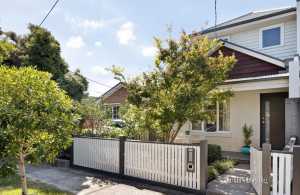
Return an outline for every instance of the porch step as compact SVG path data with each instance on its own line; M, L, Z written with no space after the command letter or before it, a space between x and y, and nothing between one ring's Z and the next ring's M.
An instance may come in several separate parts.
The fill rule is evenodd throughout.
M222 154L223 157L226 158L236 160L240 163L243 164L250 164L250 155L246 155L239 152L235 152L223 151Z

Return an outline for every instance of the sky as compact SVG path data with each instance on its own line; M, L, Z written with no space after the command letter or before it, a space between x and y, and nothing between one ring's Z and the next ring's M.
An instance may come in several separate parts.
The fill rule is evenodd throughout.
M214 0L60 0L56 7L43 24L43 26L49 30L61 44L62 55L69 65L70 70L80 69L81 73L89 79L89 87L88 91L91 96L99 96L108 90L111 86L115 85L118 81L114 80L113 75L106 69L114 65L125 68L125 75L131 77L152 69L156 50L153 44L153 38L158 37L164 39L170 35L167 31L168 27L172 27L172 37L177 38L182 30L190 33L194 31L199 31L214 24ZM56 0L1 0L0 13L0 27L5 31L14 31L20 34L28 33L27 27L29 23L39 24ZM295 6L297 0L218 0L217 9L218 23L234 18L252 11L291 6Z

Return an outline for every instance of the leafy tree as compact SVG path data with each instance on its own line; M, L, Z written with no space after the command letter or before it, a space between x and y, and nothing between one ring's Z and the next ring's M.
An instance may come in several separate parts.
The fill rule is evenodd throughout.
M215 56L210 55L211 51L222 44L216 40L211 40L204 36L198 37L192 37L183 32L178 42L170 37L165 43L159 39L155 39L156 44L158 51L155 61L155 67L153 71L147 72L138 77L131 79L126 79L119 68L113 67L112 70L115 74L116 79L120 80L127 89L129 93L128 102L136 107L141 111L147 113L147 119L145 122L149 121L152 123L159 124L159 131L162 132L166 141L173 142L184 123L188 121L206 120L211 113L207 111L208 106L217 100L221 100L227 98L231 93L228 91L222 91L218 90L218 86L224 82L235 62L234 56L225 56L221 53Z
M74 73L69 71L67 64L61 56L61 50L59 42L55 38L49 31L42 27L30 24L28 28L29 28L29 33L23 36L19 36L13 32L0 32L4 37L4 38L0 43L0 63L4 64L4 65L21 67L26 66L33 66L37 69L43 71L47 71L53 75L52 79L59 83L60 87L66 91L72 98L76 100L80 100L84 96L86 91L87 91L88 83L85 77L82 76L78 70ZM3 58L5 60L1 60Z
M4 157L7 159L16 159L12 162L18 162L19 172L21 179L22 191L24 195L27 195L27 188L25 168L25 162L39 162L43 160L52 162L61 150L69 146L71 142L71 136L74 126L75 118L72 101L58 86L52 79L49 73L38 71L30 67L14 68L9 68L5 66L0 66L0 121L0 139L5 141L4 145L1 144L0 157Z

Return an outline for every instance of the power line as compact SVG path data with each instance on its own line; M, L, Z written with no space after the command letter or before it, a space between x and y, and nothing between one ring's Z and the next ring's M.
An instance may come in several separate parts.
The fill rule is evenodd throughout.
M112 88L112 86L102 83L98 81L96 81L85 76L84 76L86 79L97 84L108 88ZM68 71L72 73L75 74L75 72L70 70Z
M43 19L41 23L39 25L40 27L47 18L52 11L55 7L59 1L60 0L56 0L56 1L52 6L50 10L49 10L47 14Z
M215 16L215 28L216 30L217 24L217 0L215 0L215 1L214 4L215 2L214 8L214 10L215 14L214 12ZM215 30L215 36L217 36L217 31Z

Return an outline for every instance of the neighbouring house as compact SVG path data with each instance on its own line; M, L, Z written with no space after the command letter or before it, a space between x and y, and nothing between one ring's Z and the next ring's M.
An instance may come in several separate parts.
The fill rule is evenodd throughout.
M113 122L119 122L121 121L120 110L120 106L125 103L125 102L127 98L128 94L127 90L123 87L121 83L118 83L102 95L102 100L107 109L111 109L111 118Z
M252 138L253 144L259 146L265 142L271 142L273 149L282 149L291 135L296 135L300 140L300 64L299 60L300 48L300 1L297 0L297 7L292 7L252 12L228 21L194 34L193 36L205 35L211 38L218 38L224 42L223 46L211 51L211 56L215 55L221 50L225 56L235 54L237 62L230 74L230 77L220 88L233 90L234 96L225 102L218 102L212 107L211 112L215 113L215 120L211 121L201 121L194 123L187 122L180 131L175 141L178 142L198 142L202 139L207 139L209 144L218 144L226 151L240 151L240 148L244 145L243 140L242 126L245 124L252 126L254 130ZM119 84L104 94L107 104L111 105L114 111L114 105L119 105L125 98L127 94L125 89Z

